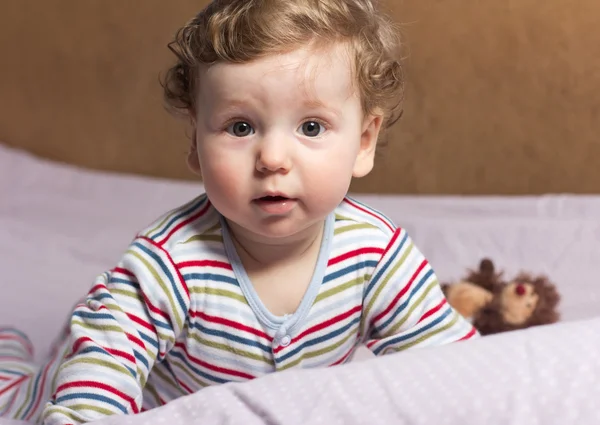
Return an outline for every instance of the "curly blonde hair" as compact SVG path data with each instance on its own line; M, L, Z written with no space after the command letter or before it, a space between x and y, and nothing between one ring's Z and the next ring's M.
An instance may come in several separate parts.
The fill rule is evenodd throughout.
M383 113L383 129L390 126L402 115L403 81L400 54L401 43L394 24L376 9L373 0L213 0L205 9L179 29L169 47L178 60L168 71L162 83L166 102L173 110L187 113L194 112L200 66L209 66L215 62L245 63L268 55L288 52L311 43L322 46L334 42L346 42L354 56L354 72L363 111L366 115Z

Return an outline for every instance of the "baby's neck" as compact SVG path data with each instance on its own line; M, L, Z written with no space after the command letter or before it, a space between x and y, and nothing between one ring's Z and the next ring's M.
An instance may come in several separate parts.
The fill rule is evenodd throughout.
M231 228L232 240L245 267L265 267L281 265L291 262L294 262L307 255L319 250L322 239L324 223L308 229L293 237L280 240L261 240L258 238L254 238L242 231L235 231L235 226Z

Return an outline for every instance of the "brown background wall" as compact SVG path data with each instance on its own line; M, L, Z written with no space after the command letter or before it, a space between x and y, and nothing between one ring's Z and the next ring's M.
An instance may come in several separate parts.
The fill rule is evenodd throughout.
M471 194L516 194L558 192L600 193L600 3L596 0L506 0L484 1L460 0L388 0L386 4L403 27L411 52L407 63L408 83L404 117L390 135L390 144L372 175L355 183L352 190L384 193ZM187 141L183 123L174 119L162 108L159 75L172 60L166 46L176 28L201 8L204 1L181 0L177 2L150 0L138 2L56 0L49 2L24 0L3 2L0 9L0 140L47 157L96 168L179 178L192 178L184 164Z

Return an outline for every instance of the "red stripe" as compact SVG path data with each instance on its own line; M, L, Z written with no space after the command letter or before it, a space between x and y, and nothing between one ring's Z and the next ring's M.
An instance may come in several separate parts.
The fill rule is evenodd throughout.
M265 339L270 342L272 342L273 338L261 331L234 321L215 316L209 315L205 313L196 311L190 311L190 317L199 317L209 322L224 325L233 328L237 330L244 331Z
M134 273L124 268L118 267L117 267L112 270L114 273L118 273L126 275L131 277L135 277Z
M388 306L385 310L375 317L372 322L374 323L378 321L383 317L389 313L395 306L399 299L406 294L414 282L417 276L424 268L428 264L427 260L423 260L415 272L414 272L409 281L396 296Z
M473 327L472 327L470 332L462 338L457 341L462 341L467 340L474 336L476 333L477 332L475 328Z
M57 394L64 390L71 388L91 388L104 390L117 396L129 403L132 409L133 413L139 413L138 409L134 402L134 398L120 391L115 388L105 384L99 382L93 381L73 381L62 385L57 388L56 393Z
M0 395L4 394L6 392L12 388L19 384L30 377L29 375L25 375L27 376L23 376L15 381L10 385L0 390Z
M308 329L304 332L293 339L292 338L292 343L296 343L302 339L306 336L333 325L349 317L358 312L362 311L362 305L358 305L346 312L332 318L326 321L312 327ZM275 354L287 347L279 346L273 350Z
M146 350L146 347L143 341L135 336L128 333L126 333L127 339L136 344L145 350Z
M139 237L146 241L155 247L163 252L173 267L178 278L180 283L184 290L188 300L189 300L189 291L185 281L182 276L179 270L175 264L169 252L163 248L163 246L158 244L153 240L147 237Z
M120 350L114 349L108 347L104 347L94 342L91 338L87 337L81 337L76 340L73 346L70 356L74 354L79 351L79 349L84 343L88 342L95 346L97 346L103 350L115 356L120 357L133 363L137 362L136 361L134 356L126 352Z
M142 293L142 295L146 304L153 313L157 314L163 318L164 318L166 322L170 325L171 324L171 320L168 314L160 309L160 308L156 307L146 295L145 293Z
M377 219L383 223L390 231L394 232L394 228L391 226L389 222L379 215L363 207L358 205L349 199L345 197L344 201L352 206L357 209Z
M159 244L161 246L170 239L171 236L178 230L191 222L196 220L204 215L210 206L211 204L208 200L205 206L198 213L194 215L189 217L175 226L171 230L167 235L163 237Z
M156 331L153 325L130 313L127 313L127 315L132 321L149 330L154 333L156 333Z
M33 349L30 342L24 338L19 335L15 334L0 334L0 340L12 340L19 341L21 344L26 350L29 355L33 355Z
M211 267L223 269L232 270L231 264L224 262L212 260L202 260L198 261L184 261L175 265L180 269L188 267Z
M90 289L88 293L88 294L92 294L98 290L106 290L107 288L105 284L101 283L99 284L97 284ZM85 304L81 304L79 305L83 305Z
M175 345L179 348L182 349L186 356L191 362L204 367L215 372L226 374L250 380L256 378L249 374L242 372L213 365L194 357L189 354L185 345L181 341Z
M29 421L36 412L36 410L42 400L42 396L44 392L42 389L45 388L45 384L47 379L48 371L52 364L61 358L61 356L55 356L46 366L44 369L43 376L41 383L39 386L40 390L37 395L36 400L30 412L24 419L25 421Z
M444 305L446 304L447 300L443 298L440 303L433 308L426 312L420 319L417 323L419 323L441 310Z
M346 361L346 360L352 353L354 351L354 347L352 347L343 357L331 365L329 366L335 366L341 364Z
M336 257L330 259L328 263L329 266L333 265L353 257L365 254L383 254L384 250L380 248L372 247L366 247L368 248L363 248L348 252Z

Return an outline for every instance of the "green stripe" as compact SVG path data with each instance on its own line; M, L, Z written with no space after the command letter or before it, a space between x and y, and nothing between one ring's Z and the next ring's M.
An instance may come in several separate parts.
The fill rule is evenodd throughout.
M318 350L308 352L304 352L301 356L292 362L286 364L278 370L285 370L293 367L297 365L305 359L317 357L330 352L338 348L347 342L351 337L355 337L355 332L353 332L357 329L357 325L350 331L349 331L345 337L336 343Z
M186 244L192 242L198 241L207 242L218 242L222 243L223 239L222 235L214 234L203 234L199 235L196 235L189 238L185 240L182 244Z
M151 371L165 382L169 384L172 387L176 389L180 389L179 385L170 377L165 374L160 368L155 368ZM143 387L146 388L148 387Z
M338 235L342 233L354 230L365 229L371 229L376 228L376 226L366 223L356 223L354 224L342 226L339 227L334 230L334 235Z
M408 319L412 314L416 308L420 306L431 291L438 285L438 281L434 280L428 285L423 293L420 297L415 300L410 304L412 304L408 311L402 319L396 323L394 325L389 331L389 334L395 334L398 330Z
M16 413L15 417L19 419L22 415L22 412L25 407L29 405L32 400L31 401L32 389L32 385L35 380L33 377L30 377L27 389L26 397L23 403L20 407ZM40 389L41 392L44 389Z
M190 333L189 336L200 344L216 349L228 352L234 355L239 356L258 361L262 362L268 365L273 365L272 360L264 355L256 354L252 352L235 348L228 345L214 342L203 338L199 336L194 333Z
M345 283L334 287L330 289L319 294L315 299L314 304L316 304L321 301L329 297L340 293L350 288L361 284L365 282L366 277L360 277L349 281Z
M195 383L199 386L202 387L206 387L210 386L210 384L201 380L197 375L191 373L187 366L177 361L171 361L171 363L175 366L176 366L182 371Z
M137 252L132 250L128 250L127 252L139 259L146 267L150 272L163 291L167 297L172 311L174 312L178 312L177 304L173 298L174 293L170 290L154 268L144 257ZM182 329L183 326L182 319L179 314L174 314L178 329Z
M128 376L132 376L130 371L121 364L116 364L101 360L96 358L85 357L83 358L75 357L71 360L67 360L61 367L61 370L66 369L73 365L81 363L95 365L114 370L115 371Z
M365 316L369 317L369 314L374 304L378 299L380 294L383 290L392 277L394 277L395 272L402 266L407 257L411 252L413 248L413 243L411 242L409 246L407 246L404 252L401 257L397 259L393 267L389 270L386 273L385 279L379 284L364 312Z
M162 220L153 228L146 232L144 236L148 237L162 227L166 223L171 220L171 218L180 213L183 211L187 210L191 205L198 201L197 197L182 206L173 211Z
M194 286L189 289L190 294L200 294L215 295L227 298L238 301L244 304L244 305L248 305L246 298L242 295L234 292L222 289L210 288Z
M410 342L399 347L387 347L382 354L386 354L391 351L396 352L403 351L412 347L440 333L448 330L454 326L457 322L459 318L458 314L455 312L452 321L446 325L436 328L431 332L427 334L423 335L416 339Z

